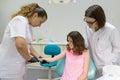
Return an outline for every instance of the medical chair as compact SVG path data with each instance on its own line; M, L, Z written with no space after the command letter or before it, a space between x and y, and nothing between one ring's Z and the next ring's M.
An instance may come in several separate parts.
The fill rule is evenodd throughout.
M95 64L92 58L90 58L90 65L88 73L88 78L86 79L91 80L95 80L95 78L97 73L97 69Z
M58 77L53 79L54 80L60 80L61 77L63 73L65 64L65 57L63 58L59 60L58 60L55 71L57 73Z
M92 58L90 58L90 65L88 74L88 78L86 79L90 80L94 80L96 76L97 72L97 70ZM62 75L64 70L65 62L65 58L62 59L58 61L58 62L55 70L58 75L59 76L61 76L58 78L52 80L60 80L60 79Z
M44 49L44 54L46 55L50 55L50 57L54 57L54 56L59 54L61 51L61 49L59 45L53 44L49 44L45 46ZM51 73L52 75L51 70L52 72L51 67L52 67L57 65L57 61L53 62L45 63L40 62L40 65L44 67L47 67L48 69L48 79L44 79L47 80L51 80L52 78L52 77ZM40 80L45 80L43 79L37 79Z

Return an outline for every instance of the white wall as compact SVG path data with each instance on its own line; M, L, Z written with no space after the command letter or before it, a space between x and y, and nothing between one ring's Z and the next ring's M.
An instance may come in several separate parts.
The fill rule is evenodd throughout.
M34 2L38 3L41 6L46 9L46 10L48 14L48 18L47 22L46 22L39 28L34 29L34 35L37 40L40 37L48 39L54 39L52 40L62 41L66 40L66 36L69 32L73 30L77 30L82 33L84 37L86 37L85 33L85 29L84 28L86 24L83 20L84 16L84 12L89 6L93 4L97 4L101 5L104 9L106 14L107 20L108 21L117 27L119 30L120 32L120 18L119 14L120 14L119 6L120 0L77 0L77 3L75 4L71 3L66 5L58 5L50 4L49 5L48 0L0 0L0 43L2 38L3 32L8 23L10 19L10 15L17 11L23 5L27 3Z

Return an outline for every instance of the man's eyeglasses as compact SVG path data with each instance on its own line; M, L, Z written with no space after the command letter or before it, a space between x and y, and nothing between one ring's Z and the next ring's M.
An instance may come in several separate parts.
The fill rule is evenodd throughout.
M96 21L96 20L92 22L88 22L84 17L84 21L88 24L93 25Z

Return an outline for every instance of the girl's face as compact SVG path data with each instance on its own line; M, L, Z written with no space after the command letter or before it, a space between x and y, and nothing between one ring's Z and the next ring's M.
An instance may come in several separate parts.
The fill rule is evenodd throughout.
M73 49L73 41L71 37L68 37L68 46L71 48L69 49Z
M84 21L85 21L90 28L93 29L97 30L98 28L98 24L96 20L96 19L89 17L85 17Z
M44 23L46 21L46 17L45 16L43 17L38 17L38 14L36 13L34 13L32 17L29 19L29 23L34 27L40 27L42 23Z

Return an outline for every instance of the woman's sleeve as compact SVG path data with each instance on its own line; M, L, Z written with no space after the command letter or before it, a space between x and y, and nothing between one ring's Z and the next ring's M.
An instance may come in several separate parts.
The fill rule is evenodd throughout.
M113 55L112 62L114 64L119 64L120 66L120 37L119 33L117 29L115 29L111 32L110 41L111 39L112 51L112 57Z
M25 38L26 36L26 23L24 22L25 21L20 18L16 18L14 19L13 19L9 25L10 27L10 36L13 37L17 37L17 36Z

